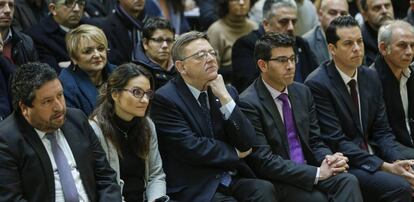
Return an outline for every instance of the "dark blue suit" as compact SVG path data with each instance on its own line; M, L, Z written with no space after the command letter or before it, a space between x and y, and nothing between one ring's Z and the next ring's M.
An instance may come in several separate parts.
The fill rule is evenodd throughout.
M158 136L160 152L163 159L163 164L167 177L167 191L173 200L184 201L211 201L219 185L222 172L237 170L239 176L251 178L255 178L254 174L243 160L239 159L236 148L240 151L246 151L252 147L255 140L255 133L253 128L250 123L236 105L228 120L224 120L223 116L219 109L221 106L219 100L209 91L209 98L211 117L213 123L214 133L213 138L208 129L208 124L197 101L181 77L177 77L166 84L157 91L152 105L151 114L156 126ZM238 97L235 89L231 87L227 87L228 91L236 102Z
M351 96L333 61L328 61L323 63L313 72L308 77L305 83L311 90L313 94L317 110L321 132L321 136L333 151L341 152L350 159L349 163L351 167L350 172L358 177L365 200L404 201L411 198L405 191L410 190L408 183L401 177L380 171L383 161L390 162L403 158L398 151L398 146L393 135L386 116L385 106L382 96L381 83L375 70L362 66L357 69L358 73L358 86L362 119L362 129L357 110L353 103ZM376 155L371 155L363 148L365 138L376 152Z

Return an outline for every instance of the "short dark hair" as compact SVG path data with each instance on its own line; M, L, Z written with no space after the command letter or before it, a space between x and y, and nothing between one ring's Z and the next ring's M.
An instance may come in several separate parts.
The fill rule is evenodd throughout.
M12 76L11 85L12 102L13 106L16 111L20 111L19 102L21 102L29 107L33 107L33 101L35 98L35 91L42 87L46 83L53 80L58 78L55 70L45 63L34 62L30 63L24 64L17 68L15 74Z
M183 57L182 53L184 48L191 42L198 39L204 39L208 41L208 38L206 34L202 32L196 31L191 31L186 33L185 33L178 37L178 38L173 45L172 50L171 48L172 57L173 61L181 60Z
M149 17L145 22L142 33L142 37L146 39L150 39L156 30L161 29L165 29L171 31L173 34L174 36L175 32L175 31L170 22L170 21L160 17Z
M326 35L326 39L328 44L336 44L336 42L340 40L339 36L337 34L337 30L338 28L351 27L360 27L358 23L352 16L348 15L346 16L340 16L334 19L329 25L325 33Z
M268 33L262 37L256 42L254 52L255 58L257 62L260 59L265 60L265 61L270 59L271 57L271 53L273 48L284 47L292 47L292 49L295 45L295 39L291 36L285 33Z

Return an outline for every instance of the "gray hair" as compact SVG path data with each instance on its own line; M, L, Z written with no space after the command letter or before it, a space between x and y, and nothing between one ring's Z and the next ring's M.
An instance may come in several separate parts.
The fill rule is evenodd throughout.
M295 0L266 0L263 6L263 20L269 20L274 16L276 15L275 10L279 8L286 7L292 8L296 10L297 10L297 6Z
M401 20L393 20L395 21L390 21L386 22L383 26L382 25L378 32L378 43L383 42L387 48L391 43L392 38L393 34L393 30L397 29L398 28L406 29L412 33L413 35L414 33L414 28L412 25L405 21Z
M178 38L173 45L171 50L172 56L173 61L182 60L183 56L182 53L184 48L191 42L198 39L204 39L208 41L208 38L206 34L202 32L195 31L192 31L185 33L178 37Z

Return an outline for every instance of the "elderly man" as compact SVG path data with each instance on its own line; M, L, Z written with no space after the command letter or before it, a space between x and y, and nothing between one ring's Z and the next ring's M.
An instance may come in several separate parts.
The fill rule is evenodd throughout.
M302 84L292 81L295 70L294 38L286 34L270 33L258 40L255 47L255 54L261 74L240 96L241 108L252 123L256 130L257 141L252 154L246 158L253 170L262 178L272 181L280 192L276 195L280 201L328 201L328 198L333 201L362 202L362 198L357 179L352 175L343 172L348 168L347 161L349 160L340 153L332 154L331 150L322 142L314 105L312 95L307 87Z
M42 63L28 63L17 69L11 84L15 112L6 119L0 123L0 201L30 201L34 202L77 201L121 201L120 187L116 184L116 173L110 167L103 150L86 117L81 111L76 109L66 108L63 93L63 89L55 71L49 65Z
M320 8L318 12L320 23L321 24L315 27L304 35L303 37L308 43L315 57L318 64L320 64L325 61L331 59L328 51L327 44L325 36L325 32L331 21L337 17L340 16L348 15L348 4L347 0L322 0Z
M310 88L315 100L321 131L321 136L327 145L334 151L341 152L349 158L349 172L357 177L364 197L364 201L411 201L412 190L410 186L414 186L414 174L411 168L413 161L401 161L404 157L399 151L399 147L388 123L382 94L380 81L375 70L361 66L364 53L364 46L361 31L357 21L350 16L340 16L332 21L326 32L326 36L329 50L333 60L324 62L315 71L310 74L305 83Z
M297 21L297 8L294 0L266 0L266 1L263 7L263 16L262 26L236 41L232 48L232 57L233 79L232 83L240 93L246 88L260 75L254 58L254 47L257 40L266 33L274 32L279 33L286 33L292 36L295 36L295 24ZM317 67L314 57L307 42L303 40L304 39L296 35L295 40L295 45L294 49L297 60L296 66L295 81L302 82L306 79L307 75Z
M365 50L365 65L371 65L379 54L378 50L378 46L377 37L379 28L383 25L386 21L394 19L394 14L391 0L360 0L361 8L361 13L365 21L361 28L362 34Z
M66 49L65 35L69 30L79 26L85 4L85 0L52 0L49 4L49 10L50 14L46 17L41 19L39 23L26 31L27 34L32 37L39 55L40 61L48 64L59 73L61 69L70 66L70 59Z
M413 70L410 66L414 56L414 28L407 22L398 20L382 27L381 28L378 35L378 46L381 56L377 58L372 66L377 70L382 83L383 95L388 116L388 120L398 142L409 148L402 148L402 152L409 158L414 158L414 135L414 77L411 76Z
M172 199L179 201L276 201L273 185L268 181L256 179L252 171L243 160L247 156L251 153L255 138L255 132L249 121L240 110L236 103L238 99L237 91L230 86L225 86L222 76L217 73L218 69L217 55L204 34L199 32L190 32L181 36L174 44L172 48L173 61L180 75L156 91L152 106L151 115L156 125L159 143L159 147L167 177L167 192Z

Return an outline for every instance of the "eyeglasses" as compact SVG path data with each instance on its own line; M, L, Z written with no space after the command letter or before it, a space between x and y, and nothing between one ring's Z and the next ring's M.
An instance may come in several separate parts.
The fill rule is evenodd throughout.
M77 5L81 7L85 6L86 2L85 0L66 0L64 4L65 4L66 7L70 8L74 8L76 4L79 4Z
M295 64L299 61L298 60L296 56L294 55L290 56L292 57L282 56L281 56L274 58L268 59L268 61L275 61L280 63L284 65L286 65L289 61Z
M200 51L199 51L189 56L185 57L182 59L181 60L183 61L192 57L193 57L197 60L205 60L209 54L215 58L217 57L217 52L213 50L202 50Z
M134 88L130 89L118 89L120 90L127 91L133 95L135 97L139 99L141 99L146 95L148 99L152 99L154 96L154 91L151 90L145 91L140 88Z
M161 44L165 42L169 45L173 43L175 40L171 38L148 38L151 40L159 44Z

